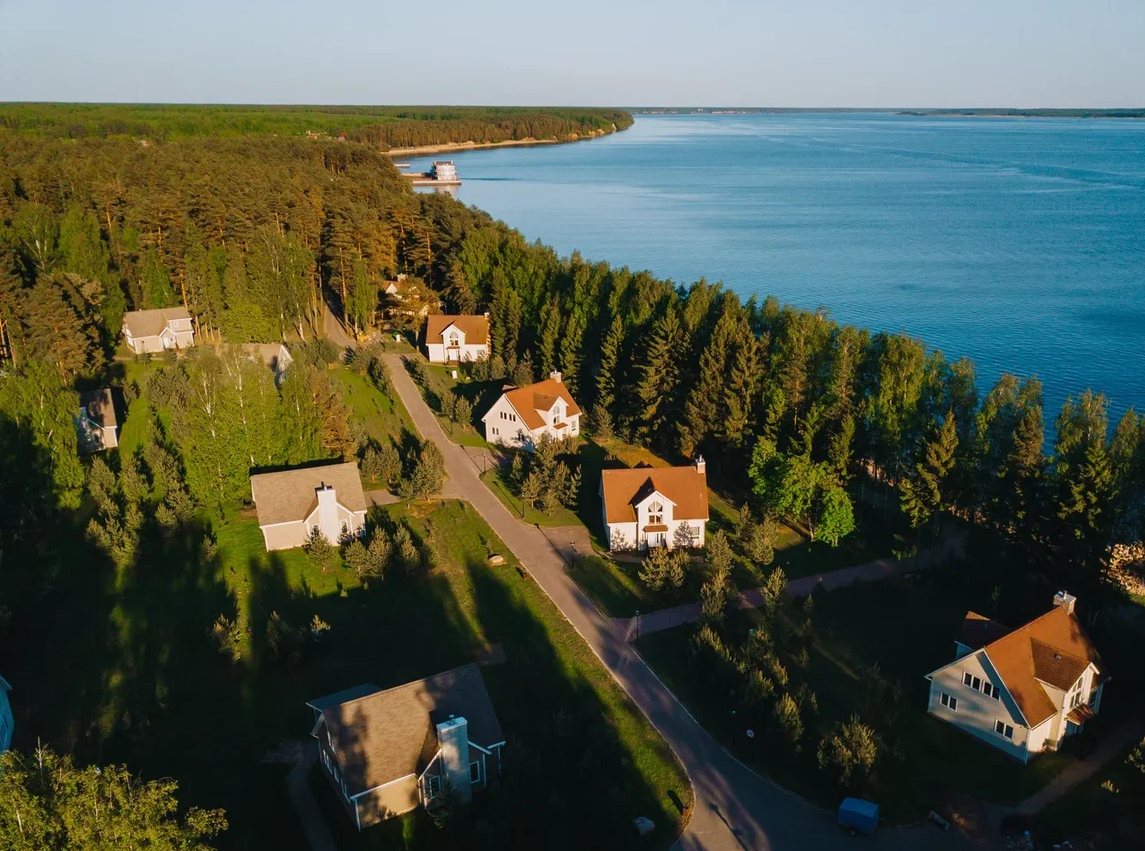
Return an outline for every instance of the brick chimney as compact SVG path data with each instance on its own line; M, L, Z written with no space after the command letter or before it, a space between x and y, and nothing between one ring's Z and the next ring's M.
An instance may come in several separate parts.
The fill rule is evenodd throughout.
M1053 602L1054 607L1063 607L1068 614L1073 614L1075 609L1077 598L1063 589L1054 595Z
M562 383L562 372L553 370L549 374L549 378L553 380L558 383Z
M450 716L449 720L435 725L441 753L440 757L443 792L448 786L456 799L466 804L471 800L472 792L469 770L469 746L467 728L467 720L463 717Z
M695 467L697 472L702 475L706 475L706 463L702 455L697 455L695 461Z
M322 482L316 490L316 495L318 503L318 523L320 531L330 543L338 544L340 537L340 527L335 489Z

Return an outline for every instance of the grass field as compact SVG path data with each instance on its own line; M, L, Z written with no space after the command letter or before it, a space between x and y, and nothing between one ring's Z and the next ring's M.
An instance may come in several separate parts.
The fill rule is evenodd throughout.
M572 526L581 525L578 515L571 509L562 507L551 515L547 514L524 502L514 494L504 480L501 469L491 469L480 476L490 491L516 516L527 523L540 526Z
M996 804L1014 805L1053 778L1073 757L1060 753L1045 754L1025 766L926 714L928 685L923 676L953 658L953 633L968 607L985 605L968 594L956 578L936 572L909 579L872 583L815 595L809 665L804 671L794 659L783 658L794 682L806 682L816 694L819 714L805 712L806 732L800 756L790 758L772 733L748 738L730 711L740 705L737 696L716 692L691 660L688 643L695 629L691 625L641 637L638 650L703 725L740 757L780 783L827 806L837 805L840 794L833 782L815 763L815 751L821 734L856 711L879 730L882 741L875 782L866 793L882 806L885 818L900 823L923 820L930 809L939 809L955 793L964 793ZM867 688L871 667L877 664L882 676L901 688L901 698L873 704ZM747 612L743 628L765 622L760 611Z
M58 592L45 602L39 623L13 625L18 644L4 649L5 674L19 686L17 744L27 749L39 737L90 762L124 762L145 777L176 777L182 805L224 806L232 823L221 847L305 847L284 796L280 771L259 765L259 758L280 738L305 738L312 724L305 700L364 681L388 687L464 664L493 642L503 646L508 661L484 673L508 741L504 785L474 805L475 847L523 847L527 836L546 836L548 848L622 844L634 813L648 814L658 825L657 835L640 847L667 848L682 821L669 793L688 800L689 784L668 749L540 589L518 573L512 556L470 508L457 502L391 506L380 519L408 522L432 566L414 575L362 582L348 570L319 571L298 550L266 554L256 520L236 518L214 522L219 553L204 560L196 532L164 537L149 533L135 565L117 572L73 530L64 530L72 558L61 563ZM275 658L265 638L271 612L298 628L317 614L332 627L326 640ZM218 615L236 618L243 629L243 659L235 663L218 653L208 633ZM402 820L361 835L368 847L382 847L406 829ZM588 788L594 789L592 824L571 817ZM491 569L485 562L493 552L506 556L506 565Z

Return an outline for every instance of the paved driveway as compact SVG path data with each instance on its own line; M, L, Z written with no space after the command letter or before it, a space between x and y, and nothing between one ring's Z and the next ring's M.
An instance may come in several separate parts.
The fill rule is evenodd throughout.
M696 722L628 642L622 630L601 613L564 571L564 563L539 529L519 522L481 482L476 467L463 449L449 442L396 355L386 355L395 387L422 436L438 443L445 457L447 472L458 494L469 501L526 568L674 751L690 778L695 796L694 814L675 847L681 851L759 851L797 849L855 849L857 841L835 827L832 815L758 776L731 756ZM961 846L961 840L928 827L880 831L874 840L859 840L865 849L923 849Z

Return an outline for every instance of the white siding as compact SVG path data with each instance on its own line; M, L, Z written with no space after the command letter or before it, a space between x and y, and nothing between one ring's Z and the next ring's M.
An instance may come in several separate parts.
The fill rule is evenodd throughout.
M562 439L578 435L580 414L569 415L565 414L566 405L562 399L558 401L566 427L561 429L553 428L554 412L539 412L545 424L535 429L528 429L522 421L520 415L509 402L506 394L502 394L482 419L485 426L485 436L487 441L494 444L530 450L545 432L555 439Z
M983 651L964 656L933 674L928 706L929 713L973 735L1020 760L1026 761L1026 743L1028 732L1017 706ZM963 683L964 672L999 687L1001 695L997 701ZM1013 740L1007 739L995 732L995 724L998 719L1014 728ZM940 703L943 691L958 700L957 710L953 711Z

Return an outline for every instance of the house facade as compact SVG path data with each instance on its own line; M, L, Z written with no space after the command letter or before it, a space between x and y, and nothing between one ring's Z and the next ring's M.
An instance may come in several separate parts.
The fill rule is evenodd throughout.
M14 719L8 695L11 690L11 685L0 675L0 753L10 749L14 730Z
M693 465L681 467L617 469L602 471L600 490L605 531L610 550L644 549L657 546L675 547L680 546L702 547L705 541L706 523L709 517L706 465L702 457L698 457Z
M955 640L956 658L927 676L930 683L928 713L955 726L1024 763L1040 752L1057 749L1065 738L1082 730L1086 722L1099 712L1104 686L1109 678L1099 654L1075 614L1076 598L1063 591L1054 596L1052 610L1015 630L969 611Z
M494 444L531 450L545 433L557 440L577 436L580 432L580 410L562 380L562 373L553 371L545 381L526 386L506 389L482 419L487 441Z
M463 804L501 775L501 750L506 743L478 666L471 664L386 690L367 684L308 702L315 718L311 734L318 742L321 766L358 830L420 807L433 808L448 794Z
M367 504L356 463L352 462L251 475L251 490L267 552L303 546L313 532L318 532L332 544L361 535L365 527Z
M427 359L432 363L459 363L476 361L490 356L488 314L482 315L432 315L427 318L425 336Z
M185 307L176 307L134 311L129 311L124 315L123 332L128 347L136 354L160 352L170 349L188 348L194 345L194 334L191 316Z
M79 392L79 407L74 417L74 421L77 433L77 449L82 454L88 454L105 450L117 446L117 421L111 388L102 388L98 390Z
M274 374L275 387L280 387L286 376L287 371L294 361L285 344L279 343L250 343L242 347L251 361L264 363Z

